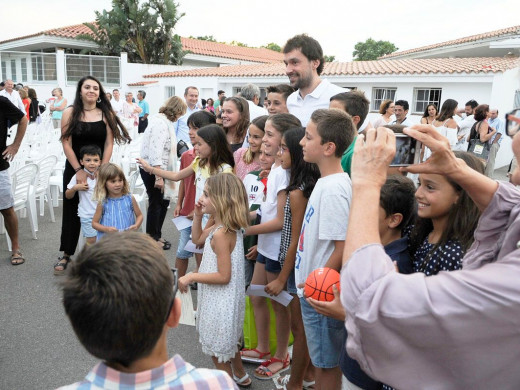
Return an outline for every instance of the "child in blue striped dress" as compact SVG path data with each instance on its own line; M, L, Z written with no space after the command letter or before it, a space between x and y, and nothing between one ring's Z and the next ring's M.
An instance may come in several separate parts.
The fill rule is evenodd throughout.
M102 166L99 171L98 178L93 197L98 203L92 222L92 227L98 231L97 239L99 240L105 233L129 230L137 230L143 222L143 218L142 213L135 199L129 192L129 185L124 173L118 165L109 163Z

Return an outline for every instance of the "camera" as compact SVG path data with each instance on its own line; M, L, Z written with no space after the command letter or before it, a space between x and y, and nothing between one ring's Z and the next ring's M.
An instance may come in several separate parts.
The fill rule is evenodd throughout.
M400 133L396 133L396 153L393 160L390 164L390 167L395 167L406 166L420 163L420 150L421 152L420 142L409 136L405 134Z

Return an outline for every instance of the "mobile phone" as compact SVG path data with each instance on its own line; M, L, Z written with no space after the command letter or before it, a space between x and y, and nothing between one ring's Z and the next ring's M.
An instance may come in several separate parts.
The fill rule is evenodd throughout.
M420 142L413 138L405 134L400 133L396 133L396 153L389 167L395 167L406 166L420 163Z

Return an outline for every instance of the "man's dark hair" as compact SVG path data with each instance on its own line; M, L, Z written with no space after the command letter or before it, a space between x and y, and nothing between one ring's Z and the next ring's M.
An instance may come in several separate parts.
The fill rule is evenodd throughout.
M85 155L92 156L98 156L101 160L102 156L102 152L98 145L86 145L82 147L81 148L79 154L80 159L82 160Z
M337 158L341 158L343 154L352 142L357 132L351 117L346 112L336 109L319 109L314 111L311 117L311 121L317 126L317 131L321 138L321 143L322 145L328 142L333 142L336 146L335 155Z
M190 89L194 89L197 90L198 93L198 88L194 86L189 86L185 88L184 96L186 96L188 93Z
M112 93L113 92L119 91L118 92L120 91L116 88L117 89L113 89Z
M139 90L138 93L141 94L141 95L143 99L144 100L146 96L146 92L142 90Z
M0 82L0 87L5 87L5 82L3 81Z
M266 88L267 93L278 93L282 94L283 98L286 100L295 90L294 88L289 85L285 84L277 84L279 85L270 86Z
M216 123L216 119L215 115L211 112L203 110L191 114L188 118L187 125L197 129L199 129L207 125L214 124Z
M288 40L285 45L283 49L283 53L286 54L294 50L300 50L305 57L310 61L318 60L321 62L317 68L317 73L319 76L322 72L324 67L325 61L322 48L318 41L311 37L305 34L301 34L293 37Z
M217 94L218 95L225 93L225 91L223 90L219 90Z
M469 106L473 109L475 109L478 105L477 101L476 101L472 99L467 102L466 102L465 106Z
M397 100L394 104L395 106L400 105L398 106L402 106L404 111L408 111L409 109L409 105L408 101L404 100Z
M363 124L368 114L370 103L368 99L365 96L364 92L360 91L351 91L337 94L331 97L329 101L337 101L341 102L343 106L345 111L351 116L358 116L360 120L357 125L358 131Z
M380 200L380 205L385 211L387 217L393 214L398 213L402 214L403 218L401 222L397 227L400 231L407 226L415 215L416 209L415 193L416 189L412 180L402 175L390 175L381 189Z
M94 245L85 247L69 267L70 271L62 285L64 309L79 340L89 353L102 360L112 363L118 363L127 367L137 360L149 355L157 343L163 331L173 297L173 276L163 252L151 237L138 232L128 231L108 234Z

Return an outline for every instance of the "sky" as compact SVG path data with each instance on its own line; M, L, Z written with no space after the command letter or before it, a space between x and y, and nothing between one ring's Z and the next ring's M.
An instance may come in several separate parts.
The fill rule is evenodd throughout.
M353 1L349 0L263 0L259 1L245 0L221 0L217 1L197 0L177 0L179 8L186 15L177 23L176 33L184 37L211 35L223 42L239 41L252 46L260 46L273 42L283 46L287 39L297 34L306 33L319 41L326 55L334 55L338 61L351 61L355 43L369 39L392 41L400 50L409 49L493 30L520 25L520 2L516 0L460 0L456 1L444 0L431 1L417 0L402 0L398 2L378 0ZM26 0L22 2L2 0L2 26L0 30L0 41L46 30L95 20L95 11L110 10L111 0L47 0L43 3L39 0Z

